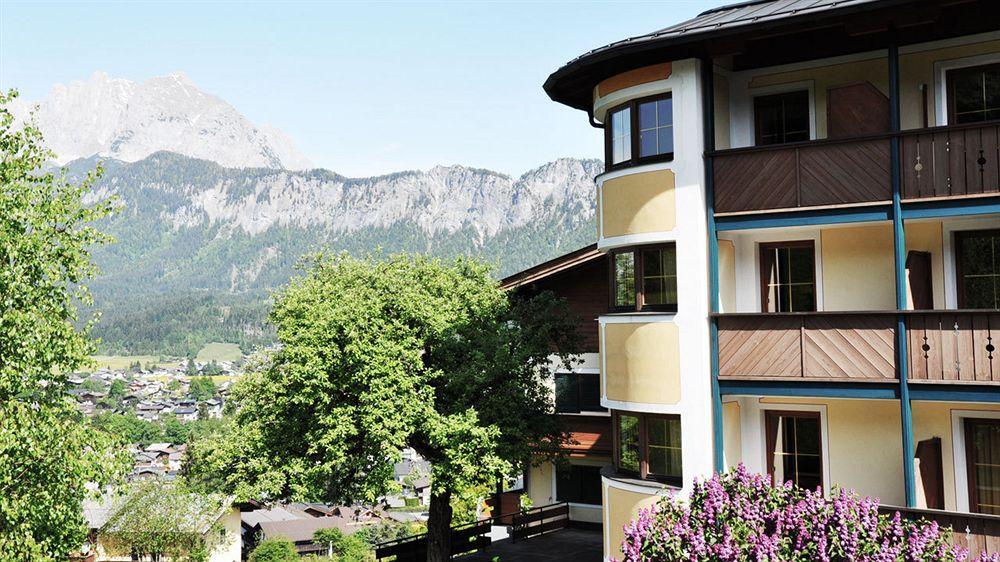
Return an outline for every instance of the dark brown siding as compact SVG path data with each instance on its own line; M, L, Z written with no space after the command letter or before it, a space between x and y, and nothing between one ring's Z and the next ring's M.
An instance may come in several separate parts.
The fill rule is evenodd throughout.
M577 320L577 325L582 337L583 347L579 352L584 353L595 353L599 351L597 317L607 312L609 299L608 290L607 259L601 258L561 272L517 289L518 294L529 296L542 291L551 291L558 296L565 299L573 315Z

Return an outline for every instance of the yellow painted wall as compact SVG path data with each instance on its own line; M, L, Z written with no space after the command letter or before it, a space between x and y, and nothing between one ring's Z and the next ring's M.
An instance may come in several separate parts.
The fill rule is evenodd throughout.
M679 339L677 326L671 322L651 322L647 323L609 323L604 325L602 331L602 348L605 354L605 363L602 373L607 398L620 401L661 404L676 404L680 399Z
M724 442L724 457L725 466L730 467L734 467L743 461L742 454L742 441L740 411L740 406L738 402L728 402L723 404Z
M892 243L890 225L882 225L824 229L821 234L822 269L824 310L831 311L880 310L895 309L895 288Z
M719 285L721 312L736 312L736 277L735 248L733 240L718 240L719 280Z
M608 237L672 230L676 224L675 201L675 177L671 170L658 170L630 174L605 181L600 189L603 236Z
M954 444L952 437L952 410L1000 411L1000 405L992 405L940 402L913 402L912 409L912 415L914 431L914 444L927 439L938 437L942 439L942 459L945 509L950 510L957 509L955 474Z
M749 81L749 92L752 97L756 95L755 88L812 80L814 89L816 122L816 138L823 138L827 136L826 96L828 88L869 81L884 94L888 95L888 72L887 61L883 58L879 58L822 67L756 76Z
M726 149L731 147L730 126L730 88L729 79L725 76L717 73L714 78L715 128L715 148L719 150Z
M934 63L983 54L1000 52L1000 42L996 40L961 46L901 55L900 62L901 125L903 129L919 128L923 126L922 113L922 96L919 88L922 83L928 86L928 110L927 123L932 126L936 124Z
M655 504L659 498L655 495L644 494L615 488L610 486L605 486L604 497L604 506L608 512L606 528L604 530L606 539L605 550L605 559L610 557L621 558L622 553L620 546L624 538L623 526L637 517L640 509L649 507Z
M928 222L906 222L904 226L906 246L907 250L925 251L931 253L934 308L945 308L944 283L943 233L941 221L930 221ZM912 303L908 297L908 308L912 308Z
M1000 41L993 40L967 45L900 55L900 103L901 125L904 130L924 127L922 83L927 86L927 122L931 127L936 124L936 101L934 63L984 54L1000 52ZM829 88L865 81L870 82L885 94L888 93L888 67L884 57L816 68L756 76L749 81L750 95L754 96L754 88L812 80L815 93L817 138L825 138L827 134L826 107L826 93Z
M804 404L821 404L827 406L828 448L830 483L856 490L859 494L879 497L885 504L904 505L905 500L902 479L902 454L899 403L892 401L860 400L840 400L768 398L761 402L781 404L795 403Z

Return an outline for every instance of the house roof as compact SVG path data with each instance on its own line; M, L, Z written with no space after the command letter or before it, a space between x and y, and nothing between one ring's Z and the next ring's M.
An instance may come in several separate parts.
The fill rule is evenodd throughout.
M264 521L258 524L265 538L273 538L282 537L293 542L312 541L314 533L319 529L337 528L349 533L363 525L355 523L345 518L333 516L327 517L312 517L278 521Z
M741 55L758 47L769 52L767 59L788 58L784 62L834 55L825 51L840 50L839 54L884 47L890 38L900 44L933 40L958 33L967 34L997 29L996 21L989 22L997 13L996 0L970 0L960 5L933 0L752 0L711 9L683 22L601 46L573 59L550 75L543 87L552 100L586 111L593 103L593 89L600 81L627 71L662 62L710 56ZM816 31L837 26L842 28L836 37L819 35ZM749 45L753 41L763 41L767 46ZM655 17L654 6L650 6L651 16Z
M501 280L501 288L505 290L515 289L521 286L535 282L573 267L601 258L605 255L597 250L596 244L592 244L513 274Z

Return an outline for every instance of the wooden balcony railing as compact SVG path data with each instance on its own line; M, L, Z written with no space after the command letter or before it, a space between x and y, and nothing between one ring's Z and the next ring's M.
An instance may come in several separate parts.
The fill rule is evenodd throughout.
M906 313L909 361L909 380L915 382L976 383L1000 383L1000 357L996 351L1000 343L1000 313L993 311L915 311Z
M818 312L814 313L775 313L723 314L718 317L719 378L767 380L801 379L818 381L851 380L886 381L896 379L895 350L895 314L883 312L865 313Z
M890 159L890 143L887 135L854 139L823 140L789 144L727 150L714 153L713 170L715 212L723 213L885 201L891 200Z
M890 134L870 136L722 150L712 153L715 213L732 213L891 201ZM1000 120L987 123L927 128L900 132L901 197L905 200L948 197L964 197L1000 194Z
M901 196L905 199L983 195L1000 193L1000 138L1000 121L990 123L930 128L902 133L901 152Z
M1000 516L961 513L937 510L907 508L888 506L881 506L879 510L883 514L892 515L898 511L904 519L915 520L937 521L940 527L952 528L952 544L968 549L971 555L970 560L976 560L982 552L991 554L1000 552Z

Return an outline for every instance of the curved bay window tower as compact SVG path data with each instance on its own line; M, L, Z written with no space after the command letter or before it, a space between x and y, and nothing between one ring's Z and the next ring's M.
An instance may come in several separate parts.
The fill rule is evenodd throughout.
M581 110L604 134L605 172L597 177L597 251L607 259L607 308L597 316L600 406L609 410L611 459L600 472L604 558L619 557L623 525L665 493L687 494L693 481L741 462L775 480L828 491L839 484L901 508L906 516L938 517L943 524L979 530L985 544L999 544L1000 530L1000 458L1000 359L995 358L1000 319L1000 3L987 0L952 2L921 0L756 0L710 10L687 22L592 50L555 71L544 84L551 99Z

